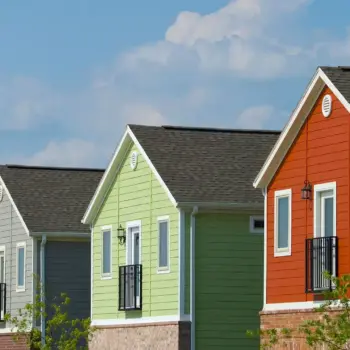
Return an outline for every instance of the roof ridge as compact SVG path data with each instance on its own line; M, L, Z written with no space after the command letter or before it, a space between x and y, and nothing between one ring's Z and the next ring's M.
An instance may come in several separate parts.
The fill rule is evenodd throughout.
M230 128L208 127L199 127L168 125L156 126L136 124L129 124L129 126L133 127L154 128L170 130L196 131L203 132L212 132L235 133L244 133L267 134L280 134L281 132L280 130L258 129L234 129Z
M44 170L49 170L70 171L86 171L97 172L101 172L105 171L105 169L99 168L87 168L81 167L83 168L75 167L70 167L42 166L30 165L10 164L6 164L2 166L4 166L10 169L23 169Z

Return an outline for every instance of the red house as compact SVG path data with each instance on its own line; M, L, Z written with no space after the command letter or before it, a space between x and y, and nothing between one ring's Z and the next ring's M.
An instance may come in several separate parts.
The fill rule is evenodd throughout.
M297 327L303 319L313 317L312 309L321 302L320 292L332 288L331 282L324 278L324 270L330 271L337 276L350 273L350 67L319 67L299 103L257 177L253 186L263 189L265 200L264 305L261 315L261 327L265 329L277 327ZM293 340L295 344L301 340Z

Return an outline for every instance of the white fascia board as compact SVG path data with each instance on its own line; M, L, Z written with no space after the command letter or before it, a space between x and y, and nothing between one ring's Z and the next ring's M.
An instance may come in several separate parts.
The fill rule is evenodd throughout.
M263 188L267 186L273 175L274 174L269 174L272 164L274 165L272 171L273 173L277 170L279 165L280 165L303 124L305 119L310 112L324 86L327 85L337 98L344 106L349 113L350 111L350 104L339 91L323 71L319 67L307 88L302 98L299 102L291 117L282 132L275 145L257 176L253 184L254 188ZM302 121L301 125L297 128L292 129L297 119L301 117L302 111L306 103L314 95L315 100L312 105L304 119ZM320 89L320 81L322 83ZM290 142L286 142L289 138Z

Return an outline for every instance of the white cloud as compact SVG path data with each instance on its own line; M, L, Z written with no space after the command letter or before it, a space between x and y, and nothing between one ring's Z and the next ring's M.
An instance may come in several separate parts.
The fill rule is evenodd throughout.
M272 120L276 120L283 115L284 120L287 114L280 111L277 111L275 107L270 105L263 105L261 106L256 106L245 109L238 117L234 122L235 127L245 129L262 129L266 128L269 123L270 125Z
M194 12L185 11L180 13L173 24L166 31L164 40L153 44L142 46L123 56L123 65L129 69L145 62L167 66L172 65L174 56L188 59L187 64L191 64L200 69L222 71L229 71L238 75L264 79L299 72L312 57L312 48L286 45L284 35L286 28L281 27L276 30L276 25L290 18L291 14L311 2L310 0L295 0L291 1L269 0L235 0L228 3L228 5L212 13L204 15Z
M63 141L50 141L45 148L29 157L18 157L17 162L30 165L65 166L93 166L101 163L101 159L106 159L106 151L104 155L103 149L92 142L76 139L71 139Z
M45 84L35 79L21 76L13 78L9 81L3 81L0 85L0 129L6 130L11 129L22 130L31 127L40 123L49 117L51 118L59 104L59 100L58 95L54 94Z

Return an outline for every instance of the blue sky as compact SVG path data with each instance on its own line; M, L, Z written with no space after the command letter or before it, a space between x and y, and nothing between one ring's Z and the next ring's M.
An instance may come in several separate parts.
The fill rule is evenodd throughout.
M192 125L238 128L256 128L281 129L298 101L318 65L350 65L349 0L337 0L337 6L329 6L328 0L232 0L179 0L175 1L153 0L56 1L41 0L26 2L14 0L1 3L0 20L0 162L70 166L105 166L121 136L126 123Z

